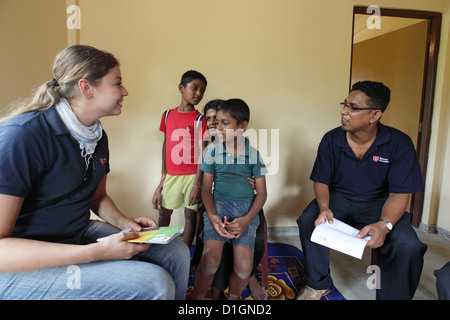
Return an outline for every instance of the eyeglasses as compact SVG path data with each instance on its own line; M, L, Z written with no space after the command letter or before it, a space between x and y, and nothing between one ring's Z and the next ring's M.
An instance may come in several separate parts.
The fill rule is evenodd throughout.
M357 107L357 105L352 103L342 102L341 101L340 105L342 109L347 108L348 108L352 111L369 110L379 110L376 108L363 108Z

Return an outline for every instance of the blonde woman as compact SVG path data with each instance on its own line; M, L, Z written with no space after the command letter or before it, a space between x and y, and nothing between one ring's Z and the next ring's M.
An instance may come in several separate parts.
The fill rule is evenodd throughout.
M125 241L136 237L136 233L117 233L124 228L139 230L143 227L156 225L155 221L147 217L129 219L116 206L105 190L109 168L108 140L99 119L105 116L120 115L123 101L128 94L123 85L119 63L113 55L89 46L76 45L65 49L57 55L53 67L54 79L42 85L30 101L18 103L0 123L0 299L185 299L189 266L189 251L182 241L177 239L166 245L131 244ZM94 212L106 222L90 221L90 209ZM107 236L104 241L97 242L98 238Z

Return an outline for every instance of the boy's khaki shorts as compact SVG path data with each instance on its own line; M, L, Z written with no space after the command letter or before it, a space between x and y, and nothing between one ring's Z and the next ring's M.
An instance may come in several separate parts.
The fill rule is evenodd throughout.
M163 185L162 198L161 202L162 207L170 210L174 210L179 208L184 203L185 207L192 210L197 211L201 204L197 204L190 206L189 203L189 197L197 174L187 175L171 175L167 174Z

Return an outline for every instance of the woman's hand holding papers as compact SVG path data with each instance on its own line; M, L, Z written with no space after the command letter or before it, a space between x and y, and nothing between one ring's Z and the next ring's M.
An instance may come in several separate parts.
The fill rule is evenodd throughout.
M130 243L126 241L129 240L139 238L139 234L136 232L120 232L104 238L103 240L93 244L89 245L92 249L92 261L117 260L127 260L131 258L135 255L139 253L148 249L151 244L144 244Z

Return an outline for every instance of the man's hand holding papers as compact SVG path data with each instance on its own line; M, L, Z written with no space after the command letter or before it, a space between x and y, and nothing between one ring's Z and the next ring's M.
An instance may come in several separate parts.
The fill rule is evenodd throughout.
M311 241L352 256L361 259L366 245L370 238L370 236L362 238L358 238L359 230L333 217L332 223L329 223L328 220L323 223L317 225L311 237Z

